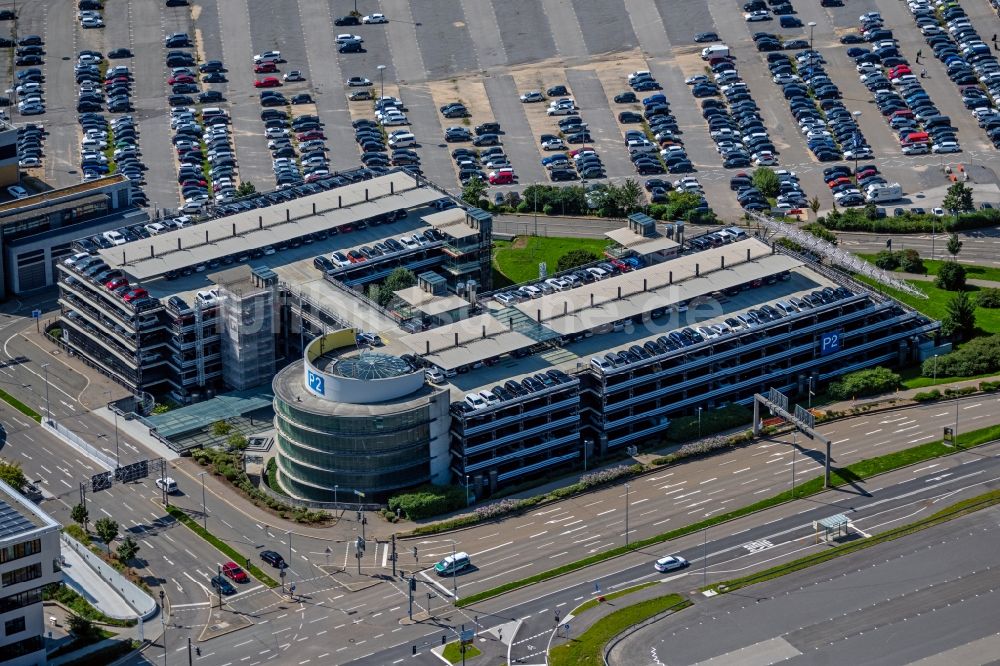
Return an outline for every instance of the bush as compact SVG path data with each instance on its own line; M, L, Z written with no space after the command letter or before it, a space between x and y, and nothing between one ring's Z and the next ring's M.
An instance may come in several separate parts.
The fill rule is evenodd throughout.
M919 274L925 273L926 269L918 252L913 249L904 249L898 253L899 257L899 264L901 269L905 272Z
M445 486L425 485L410 492L391 497L388 502L389 509L395 513L400 508L406 517L412 520L418 520L456 510L466 505L466 488L459 486Z
M558 272L562 272L597 261L599 258L595 253L589 250L580 248L568 251L558 258L556 269Z
M900 260L898 254L889 250L882 250L875 256L874 264L879 268L886 271L893 271L899 268L900 264Z
M982 288L977 294L975 298L976 306L984 308L993 309L1000 308L1000 289L996 288Z
M740 405L728 405L718 409L704 410L701 414L700 433L703 437L727 430L747 425L752 422L752 409ZM699 438L699 420L697 415L673 418L666 433L666 439L675 442L682 442Z
M934 389L928 392L918 392L913 396L913 400L917 402L926 402L940 399L942 395L938 389Z
M847 374L839 381L831 383L828 388L828 394L833 398L843 400L873 395L890 391L899 386L900 376L887 368L877 367Z
M946 262L940 268L937 276L935 280L935 284L938 288L950 291L961 291L965 289L966 285L966 271L963 265L956 262Z
M1000 334L972 339L954 351L938 357L925 360L922 365L921 374L926 377L935 376L935 366L937 376L948 377L957 377L983 375L1000 371Z
M925 233L935 231L956 231L994 226L1000 223L1000 210L990 209L941 218L930 214L919 215L908 212L901 216L888 217L871 220L865 215L864 209L851 209L831 212L817 220L828 228L840 231L859 231L886 234L897 233Z

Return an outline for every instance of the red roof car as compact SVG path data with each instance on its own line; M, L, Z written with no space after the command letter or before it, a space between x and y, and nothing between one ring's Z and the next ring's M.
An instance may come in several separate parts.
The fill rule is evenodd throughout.
M298 141L317 140L325 140L325 136L321 131L316 130L309 131L297 134L296 137Z
M107 282L105 286L110 290L113 290L123 286L128 286L129 283L127 279L123 277L119 277Z
M255 80L253 85L257 88L265 88L278 87L282 85L279 79L275 77L264 77L266 78Z
M186 74L180 74L173 76L168 79L168 84L172 85L178 83L193 83L195 79L191 76Z
M249 582L249 578L246 572L234 562L230 561L222 565L222 573L227 577L238 583L244 583Z
M144 289L140 288L136 288L129 291L124 294L122 298L126 302L130 302L137 299L147 297L149 293Z
M254 66L254 73L270 73L278 71L277 65L273 62L263 62Z

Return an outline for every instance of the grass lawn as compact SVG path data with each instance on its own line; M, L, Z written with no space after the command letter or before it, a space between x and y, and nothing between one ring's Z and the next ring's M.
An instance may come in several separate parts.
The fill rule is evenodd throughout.
M1000 282L1000 268L989 267L961 262L966 271L967 278L972 279L979 279ZM942 260L922 259L928 275L936 276L943 265L951 262L948 260ZM876 255L872 254L858 254L859 257L870 263L874 263ZM942 249L942 254L947 251ZM898 268L896 272L902 272Z
M682 608L680 604L691 605L679 595L672 594L649 600L625 607L610 614L597 622L577 637L570 639L567 643L554 647L550 652L548 663L552 666L603 666L603 648L609 641L624 630L673 607Z
M514 284L539 279L538 264L544 261L547 265L548 275L555 274L559 257L572 250L586 248L601 258L608 243L605 239L518 236L512 241L494 241L494 265L497 271Z
M654 581L650 581L642 584L609 594L603 595L605 601L610 601L632 593L636 592L659 583ZM589 609L596 606L600 603L596 597L581 604L572 611L573 616L577 616Z
M441 655L452 664L461 663L463 659L460 643L456 641L447 644ZM465 660L467 661L477 656L481 655L481 651L473 645L467 645L465 648Z
M946 305L957 293L937 288L932 282L907 281L914 287L929 297L924 299L887 287L861 275L855 275L856 278L868 284L936 320L942 320L946 315ZM1000 310L976 307L976 315L977 329L983 333L990 334L1000 333ZM973 299L978 288L970 285L967 290L971 293Z
M916 389L928 387L955 382L992 377L1000 373L990 373L967 377L947 377L939 374L936 378L921 376L921 366L914 366L900 370L901 381L900 383L902 388L911 389Z

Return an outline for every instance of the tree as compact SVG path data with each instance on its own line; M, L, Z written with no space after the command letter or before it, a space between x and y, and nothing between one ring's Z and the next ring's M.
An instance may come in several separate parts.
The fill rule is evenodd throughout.
M27 481L19 463L0 459L0 479L15 489L19 491L24 487Z
M809 206L814 215L817 214L820 208L821 204L818 196L814 196L809 202Z
M230 451L244 451L248 446L248 440L243 434L235 433L228 437L227 441L227 445Z
M963 245L963 243L955 233L952 233L949 237L947 244L947 251L952 257L953 262L961 250Z
M89 519L89 512L84 504L80 503L72 507L71 512L71 519L75 522L86 527Z
M802 226L802 229L807 232L818 238L834 245L836 245L838 241L837 236L826 227L818 222L813 222Z
M487 191L487 185L481 178L472 178L463 186L461 199L471 206L479 206Z
M67 627L69 632L83 643L96 636L97 630L93 622L86 618L73 614L69 614L67 620Z
M669 220L677 220L686 219L687 214L699 206L702 200L701 196L692 192L671 191L668 196L668 202L666 206L665 217Z
M754 186L766 197L776 197L780 190L780 180L773 170L767 167L760 167L754 170L751 180Z
M934 284L939 288L951 291L964 291L966 284L966 272L964 266L956 262L949 262L942 265L939 270Z
M213 435L221 437L229 434L232 429L232 425L224 420L213 422L212 427L212 431Z
M864 207L864 214L866 218L871 221L878 219L878 208L875 203L869 202Z
M236 189L236 193L237 197L243 197L251 195L257 192L256 188L252 182L247 181L243 181L238 185Z
M100 518L95 523L95 531L99 539L110 549L110 544L117 538L119 531L119 524L114 520L110 518Z
M599 259L597 255L589 250L583 249L575 249L569 251L561 256L557 262L556 271L560 272L593 262Z
M910 273L921 274L926 271L922 260L918 252L911 248L907 248L898 253L900 268L904 271Z
M975 330L976 325L975 308L967 292L961 291L948 302L946 308L947 314L942 321L942 329L945 334L959 341L971 338Z
M950 185L942 203L943 208L953 213L970 211L974 210L974 206L973 193L972 189L963 182L958 181Z
M138 544L133 540L131 536L126 536L119 544L117 548L117 557L122 563L127 565L137 554L140 548Z
M983 288L977 293L975 301L976 305L979 307L994 309L1000 308L1000 289L994 288Z
M627 215L641 207L643 188L633 179L627 178L621 186L617 188L618 207Z
M899 256L895 253L889 250L881 250L876 256L874 262L877 267L886 271L893 271L900 267Z
M395 291L411 287L415 285L417 281L415 274L411 271L401 267L394 270L386 279L383 283L375 288L369 287L369 297L376 301L380 306L385 307L391 302Z

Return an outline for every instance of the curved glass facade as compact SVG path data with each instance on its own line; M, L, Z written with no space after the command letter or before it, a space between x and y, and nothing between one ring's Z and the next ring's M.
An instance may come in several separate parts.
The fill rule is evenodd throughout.
M276 397L275 408L278 478L285 490L295 496L314 501L354 501L353 489L365 492L367 501L377 501L397 490L426 482L430 477L430 418L428 405L424 404L407 411L382 415L348 416L315 413L302 410Z

